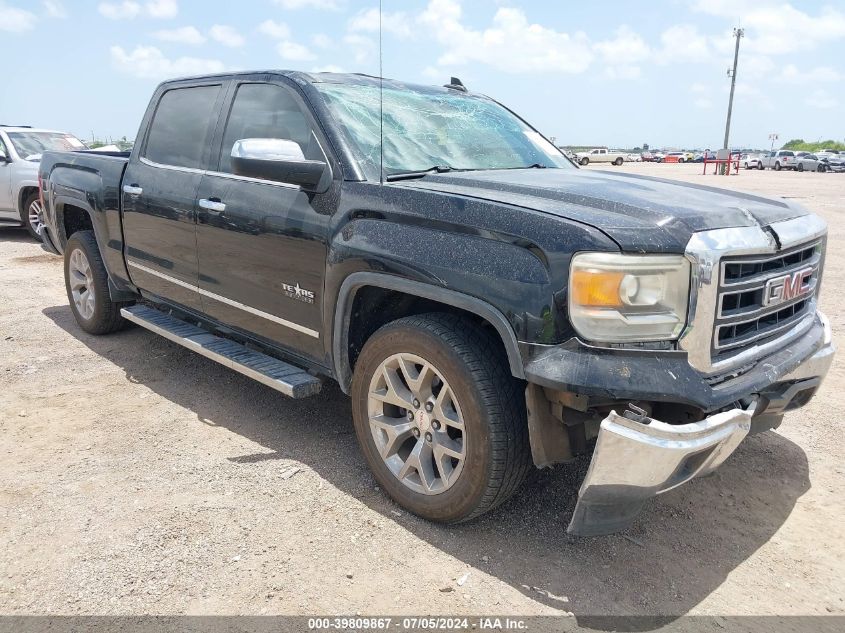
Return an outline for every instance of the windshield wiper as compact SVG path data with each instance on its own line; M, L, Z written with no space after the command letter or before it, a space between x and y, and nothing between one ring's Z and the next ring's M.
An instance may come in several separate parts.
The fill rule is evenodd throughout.
M436 165L424 170L396 173L387 175L386 180L390 182L395 181L409 179L421 178L431 174L447 173L455 170L451 166L445 165Z

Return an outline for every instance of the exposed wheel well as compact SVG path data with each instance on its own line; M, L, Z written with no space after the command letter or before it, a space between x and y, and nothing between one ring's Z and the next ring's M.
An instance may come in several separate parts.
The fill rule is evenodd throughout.
M86 230L93 230L93 226L90 215L82 208L66 204L63 208L62 219L63 217L63 226L65 234L65 240L71 237L75 232Z
M425 313L443 313L460 315L481 328L490 328L504 353L503 362L507 363L511 374L524 379L521 355L513 327L500 311L481 300L459 292L435 287L427 284L368 272L360 272L352 275L345 281L339 294L335 319L333 348L336 377L342 389L347 390L351 384L355 362L368 339L376 330L387 323L403 317Z

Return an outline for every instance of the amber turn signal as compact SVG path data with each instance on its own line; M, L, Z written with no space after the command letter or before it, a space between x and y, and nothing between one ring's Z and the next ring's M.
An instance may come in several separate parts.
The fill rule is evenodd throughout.
M626 273L622 272L611 272L586 269L588 270L575 270L572 274L570 288L572 302L585 307L619 307L623 305L620 296L620 286Z

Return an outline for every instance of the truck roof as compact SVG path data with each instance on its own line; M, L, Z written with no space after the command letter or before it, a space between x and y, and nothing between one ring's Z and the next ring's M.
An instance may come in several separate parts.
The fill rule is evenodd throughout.
M255 70L231 72L175 78L163 81L162 86L183 82L210 79L223 79L242 76L267 75L283 76L302 83L338 83L354 85L377 86L382 82L385 87L404 88L420 91L454 92L453 88L436 85L416 84L388 78L382 78L362 73L306 72L275 69Z

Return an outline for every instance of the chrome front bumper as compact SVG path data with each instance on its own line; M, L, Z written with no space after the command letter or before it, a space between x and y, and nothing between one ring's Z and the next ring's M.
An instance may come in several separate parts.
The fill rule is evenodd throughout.
M674 425L627 412L625 417L612 412L602 421L593 457L582 486L568 532L580 536L593 536L613 533L628 527L648 499L679 486L697 476L709 474L727 459L749 432L758 405L756 401L746 408L729 410L712 415L699 422ZM819 314L825 329L823 345L789 374L781 377L774 389L781 395L778 414L789 409L789 402L801 388L817 387L828 371L835 351L827 319Z

